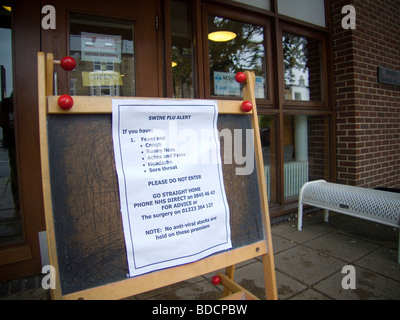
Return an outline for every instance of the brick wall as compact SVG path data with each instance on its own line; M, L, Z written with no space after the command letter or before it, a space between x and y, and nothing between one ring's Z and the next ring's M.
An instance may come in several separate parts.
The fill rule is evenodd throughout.
M334 85L336 104L337 134L337 183L373 188L379 186L395 188L400 188L400 86L382 84L377 82L377 70L378 66L394 69L400 71L400 4L398 0L356 0L348 1L331 0L331 12L334 70ZM344 16L341 12L342 6L352 4L356 10L356 30L344 30L340 24Z

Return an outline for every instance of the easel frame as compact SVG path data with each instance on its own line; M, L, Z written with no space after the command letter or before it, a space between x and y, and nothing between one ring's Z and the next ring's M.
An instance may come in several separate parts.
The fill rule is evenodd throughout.
M192 278L221 269L226 268L225 276L221 275L222 284L226 283L223 295L226 299L235 287L236 294L231 298L237 297L239 292L244 292L246 297L254 297L233 281L236 264L258 257L262 257L266 294L267 300L277 300L277 294L274 261L265 177L263 171L263 161L261 151L261 144L254 91L255 75L246 71L247 81L243 89L243 99L252 102L253 106L252 111L246 113L241 110L242 101L218 100L219 114L242 114L251 115L251 123L254 133L255 158L261 204L264 240L225 252L219 253L192 263L158 271L112 283L67 294L62 294L58 263L52 199L51 194L47 123L47 116L58 114L88 114L111 113L112 97L98 97L74 96L74 107L66 112L57 106L58 96L52 96L53 80L53 65L58 63L51 53L38 52L38 95L40 142L43 196L50 264L56 269L56 289L50 291L52 299L64 299L68 300L83 299L119 299L135 295ZM95 109L90 107L96 105Z

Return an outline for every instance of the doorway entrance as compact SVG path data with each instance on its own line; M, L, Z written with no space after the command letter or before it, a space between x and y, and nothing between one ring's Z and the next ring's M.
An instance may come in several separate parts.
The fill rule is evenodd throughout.
M13 69L13 81L7 81L7 86L13 89L12 101L14 106L15 116L10 118L15 129L15 166L17 173L18 191L13 193L11 177L14 171L11 161L9 148L0 149L0 198L4 196L8 212L13 215L3 219L0 215L0 226L4 222L13 227L13 234L7 238L7 243L0 243L0 282L40 274L43 261L41 254L46 248L43 233L45 228L40 165L40 157L37 114L37 67L36 57L38 51L54 54L55 60L71 54L78 62L75 72L67 73L56 67L54 75L54 94L158 97L163 95L161 32L158 28L158 18L160 14L159 0L116 0L112 2L103 0L94 2L76 0L66 1L55 0L51 1L36 0L27 2L12 1L9 13L11 23L6 32L12 33L10 44ZM53 5L56 13L56 29L42 29L41 24L42 15L41 10L44 5ZM0 201L0 214L4 203ZM11 95L7 91L5 99ZM1 166L4 157L4 168Z

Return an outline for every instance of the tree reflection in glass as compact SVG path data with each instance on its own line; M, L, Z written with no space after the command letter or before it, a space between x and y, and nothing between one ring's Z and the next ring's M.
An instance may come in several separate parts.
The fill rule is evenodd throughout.
M208 33L219 31L229 31L235 33L236 37L231 40L223 42L208 41L209 51L209 57L211 92L212 95L226 96L240 96L240 86L235 82L234 77L237 72L247 70L253 71L256 76L256 98L266 98L265 55L264 38L264 27L257 25L241 22L230 19L217 16L208 16Z

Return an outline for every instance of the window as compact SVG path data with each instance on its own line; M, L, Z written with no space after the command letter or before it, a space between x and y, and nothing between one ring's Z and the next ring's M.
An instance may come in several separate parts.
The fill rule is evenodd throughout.
M194 85L195 85L194 76L194 58L192 17L191 6L187 2L181 1L171 1L171 34L172 56L173 98L194 98L195 94Z
M217 2L199 1L192 9L186 1L178 0L170 0L171 8L171 46L166 46L168 56L168 48L172 48L172 62L176 63L172 70L172 77L166 72L168 78L174 79L167 86L168 96L178 97L186 97L228 99L241 99L243 87L234 80L237 72L246 70L253 71L256 77L255 88L267 193L272 215L278 215L296 208L299 190L305 182L317 179L331 180L333 176L334 154L330 141L334 141L334 120L332 112L333 108L328 82L329 59L327 54L329 34L325 29L324 1L316 0L308 0L291 1L279 0L275 2L259 0L250 1L220 1L224 3L220 7ZM298 19L298 23L293 23L293 18ZM317 5L309 10L312 4ZM251 9L257 7L263 10Z
M297 197L303 184L309 181L321 179L328 179L329 158L328 135L329 130L328 117L303 115L286 115L284 119L284 199Z
M102 63L99 61L94 61L93 64L93 70L96 71L101 71Z
M238 2L248 5L249 5L262 9L266 10L270 10L270 0L232 0Z
M315 101L322 101L321 74L321 44L319 40L293 34L284 31L282 36L283 50L284 77L285 87L285 99L288 100Z
M211 95L215 96L234 97L241 97L240 85L235 80L235 74L240 71L246 70L250 70L254 72L256 77L255 90L256 98L264 99L267 97L266 70L266 58L264 34L264 27L262 26L238 21L214 15L208 15L208 46L210 89Z
M320 26L325 27L325 0L295 0L297 1L289 0L278 0L278 9L279 13L304 21Z

